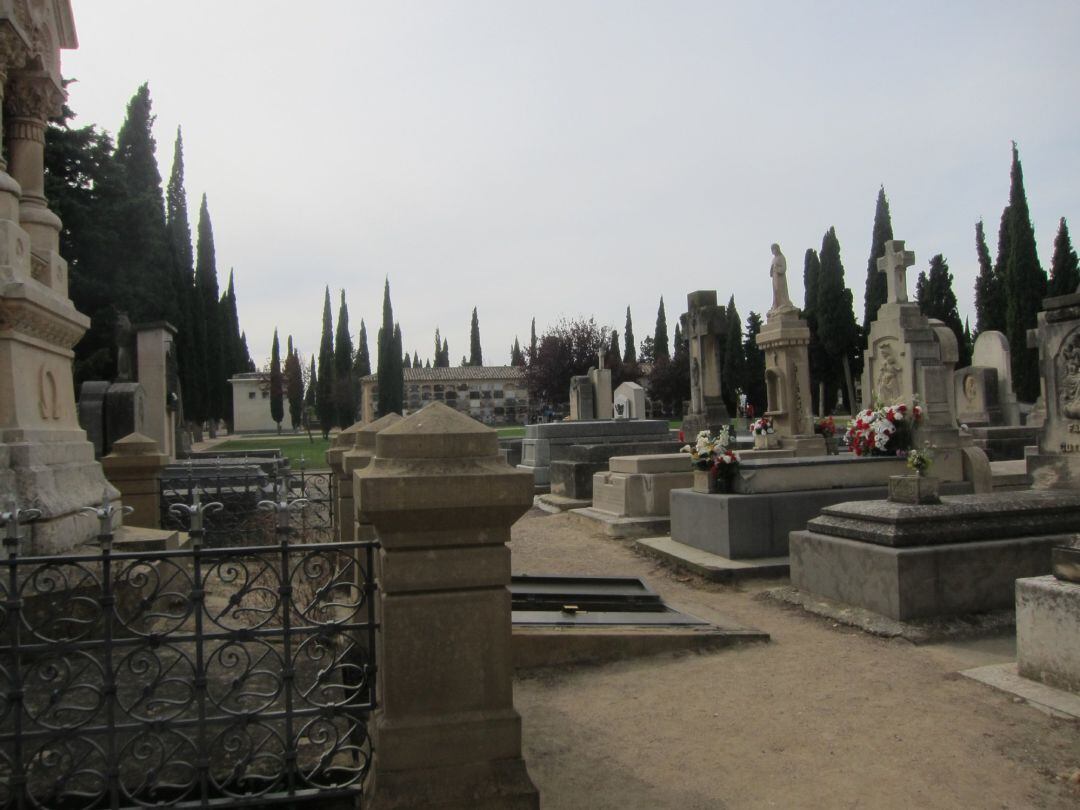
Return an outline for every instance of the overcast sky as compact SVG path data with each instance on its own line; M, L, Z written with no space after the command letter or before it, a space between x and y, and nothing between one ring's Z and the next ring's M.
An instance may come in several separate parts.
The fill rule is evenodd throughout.
M267 359L275 326L308 353L317 352L323 290L329 284L336 323L338 291L345 288L353 332L365 318L373 357L386 275L407 351L431 358L436 325L448 339L452 363L468 352L470 311L477 306L485 364L506 363L515 334L526 345L532 316L540 333L560 317L592 316L622 333L626 306L632 307L637 341L652 333L659 297L664 295L671 330L690 290L715 289L724 302L733 292L741 316L769 308L769 243L779 242L789 261L791 298L801 304L803 253L835 225L860 323L875 198L882 183L890 200L894 231L917 256L916 272L943 252L953 273L962 317L973 316L974 222L984 217L992 254L1009 184L1010 140L1018 140L1040 255L1048 268L1059 216L1080 228L1080 2L632 2L469 0L417 2L238 0L73 0L80 49L63 54L78 124L94 123L116 134L135 88L150 82L160 170L168 178L177 124L183 126L187 191L193 230L202 193L208 194L221 284L235 267L241 321L257 364Z

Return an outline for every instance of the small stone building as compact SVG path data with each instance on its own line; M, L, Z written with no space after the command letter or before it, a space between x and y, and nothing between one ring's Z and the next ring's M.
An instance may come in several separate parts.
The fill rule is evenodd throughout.
M431 368L403 368L404 384L404 417L435 401L441 402L486 424L525 424L531 407L523 368L518 366L462 366ZM378 399L378 381L376 373L361 379L363 407L361 420L368 424L376 418L375 410Z
M278 427L271 416L270 395L270 375L265 372L238 373L229 380L233 390L233 432L242 433L276 431Z

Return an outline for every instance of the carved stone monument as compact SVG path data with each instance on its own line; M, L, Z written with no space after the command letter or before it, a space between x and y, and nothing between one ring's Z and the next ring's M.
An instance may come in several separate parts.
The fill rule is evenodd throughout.
M773 306L767 313L767 319L756 339L758 347L765 353L767 406L765 413L773 422L774 430L782 448L794 448L797 455L824 455L826 451L824 437L815 435L812 413L808 355L810 332L807 322L801 318L799 310L792 305L787 295L786 280L778 291L777 275L783 278L784 269L777 270L778 261L785 268L786 263L778 245L772 244L774 259L770 270L773 280L774 297Z
M1045 299L1036 332L1046 416L1038 444L1038 454L1027 456L1027 468L1034 488L1067 489L1080 489L1080 292Z
M688 296L688 310L682 317L684 328L683 332L689 344L691 392L690 411L683 417L683 433L689 438L705 428L715 428L728 423L730 416L722 400L721 393L722 343L725 308L717 305L717 295L715 290L691 292Z
M613 403L615 419L645 419L645 391L639 384L632 382L624 382L615 390Z
M146 397L146 418L144 424L144 433L156 441L159 447L171 459L176 459L176 415L179 399L177 393L171 392L169 355L173 348L176 328L166 321L136 325L136 356L137 378L144 389Z
M1014 392L1011 369L1011 353L1007 337L1000 331L988 330L979 334L975 341L972 357L971 366L975 368L989 368L995 370L998 390L996 398L1002 413L1002 425L1015 426L1020 425L1020 414L1018 401Z
M47 119L60 113L65 95L61 83L60 49L77 47L70 2L62 0L47 3L0 0L0 92L3 96L3 130L7 162L0 160L0 498L17 500L20 507L40 508L44 518L32 525L30 553L60 553L97 535L98 523L80 512L83 506L101 503L103 490L115 499L117 491L108 484L77 418L71 367L74 346L88 328L89 319L75 309L68 296L67 264L58 252L61 221L48 207L44 192L44 136Z
M917 399L924 410L918 440L931 442L937 449L935 467L943 478L959 479L960 454L953 450L961 446L953 399L953 374L959 354L955 336L943 323L926 318L915 303L908 300L906 288L906 269L915 263L914 252L905 249L903 240L891 240L885 243L884 255L877 260L878 271L886 274L888 294L887 302L881 306L868 334L862 382L863 408L902 402L910 405Z

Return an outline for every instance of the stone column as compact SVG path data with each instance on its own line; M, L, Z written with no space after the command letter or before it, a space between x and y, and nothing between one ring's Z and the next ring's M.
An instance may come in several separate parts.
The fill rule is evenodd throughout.
M326 460L334 476L337 494L334 505L334 516L338 542L345 540L344 534L351 534L351 527L354 522L351 472L346 474L344 463L344 454L354 449L358 433L363 426L364 422L357 422L336 435L326 453Z
M160 478L163 470L169 462L168 456L160 451L159 445L151 438L138 433L132 433L114 443L111 453L100 460L107 479L118 489L125 506L133 507L133 511L125 520L126 525L148 528L160 528Z
M376 570L379 588L378 704L374 717L375 761L365 789L372 808L539 808L539 796L521 757L521 722L512 700L509 527L533 504L532 476L510 469L498 455L497 432L441 403L434 403L377 434L375 458L354 476L358 520L373 523L381 545Z
M175 438L175 412L168 399L169 387L168 354L177 330L168 321L135 325L136 338L137 380L144 390L146 414L144 429L170 459L176 459Z
M11 73L22 68L26 61L27 51L20 39L10 28L5 27L0 30L0 131L3 130L2 112L7 91L8 80ZM4 154L0 152L0 221L19 222L19 202L22 194L20 186L7 171L7 162Z
M341 509L340 539L344 542L374 539L374 529L367 523L357 522L354 501L355 486L353 474L369 465L376 452L376 435L386 428L401 421L402 417L396 413L390 413L362 427L356 434L353 448L346 451L342 457L344 481L340 489Z
M30 236L33 250L47 260L58 252L61 221L48 207L44 191L44 152L46 120L60 112L64 95L46 72L25 72L15 74L10 78L4 100L5 120L4 134L10 172L21 188L20 223ZM52 282L41 279L50 286L66 295L66 277L61 275Z

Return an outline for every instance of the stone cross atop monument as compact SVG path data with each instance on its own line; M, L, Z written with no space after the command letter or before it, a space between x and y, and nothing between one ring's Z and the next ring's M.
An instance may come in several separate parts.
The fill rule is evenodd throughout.
M886 274L887 286L887 303L908 303L906 277L906 268L914 265L915 261L914 251L906 250L904 240L890 240L885 243L884 250L884 255L877 260L878 271Z

